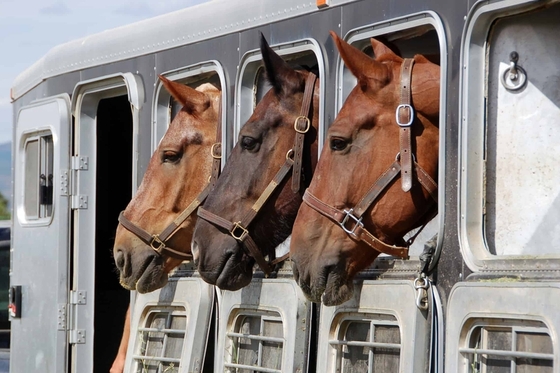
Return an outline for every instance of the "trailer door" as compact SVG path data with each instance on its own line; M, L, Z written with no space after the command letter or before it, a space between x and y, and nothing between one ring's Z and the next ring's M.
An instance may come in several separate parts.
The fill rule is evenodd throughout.
M69 144L71 116L69 110L70 104L68 94L38 101L21 109L18 115L13 146L14 158L14 205L11 276L11 296L22 299L17 308L11 308L11 372L65 372L67 363L67 321L69 234L68 174L70 149Z

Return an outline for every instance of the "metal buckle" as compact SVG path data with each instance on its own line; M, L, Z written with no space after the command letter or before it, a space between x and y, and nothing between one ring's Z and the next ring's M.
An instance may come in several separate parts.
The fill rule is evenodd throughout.
M353 215L353 209L349 209L351 210L344 210L345 216L343 220L340 224L341 228L347 233L356 236L355 233L356 228L359 226L363 228L362 218L358 218ZM352 229L351 230L347 228L346 228L345 224L347 223L349 218L350 218L354 221L354 225Z
M246 237L248 234L248 230L245 228L240 224L242 222L235 222L234 225L230 231L231 236L234 238L239 241L243 241ZM240 230L241 232L238 231Z
M219 141L218 143L214 143L211 148L211 154L214 159L221 159L221 144ZM219 154L217 154L216 147L219 146L220 148Z
M409 126L413 123L414 117L414 111L413 107L409 104L401 104L397 106L396 113L396 120L397 124L401 127L405 127ZM409 109L409 121L406 123L401 123L399 120L399 112L401 109L405 109L405 108Z
M304 116L299 116L295 119L294 124L294 130L299 133L304 134L310 129L310 121L308 117ZM298 122L300 119L304 119L305 121L306 126L304 130L299 130L297 127Z
M155 234L152 236L152 240L150 243L151 248L159 254L161 254L162 249L166 247L165 243L162 241L161 240L157 234Z

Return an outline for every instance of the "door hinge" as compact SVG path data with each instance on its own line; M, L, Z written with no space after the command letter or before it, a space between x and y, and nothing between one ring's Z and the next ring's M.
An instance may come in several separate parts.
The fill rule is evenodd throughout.
M71 198L71 208L74 209L87 209L88 207L88 196L86 195L72 195Z
M89 157L87 156L72 156L71 159L71 166L73 170L79 170L83 171L88 170L89 164Z
M86 343L86 329L77 329L77 308L78 306L87 304L87 291L83 290L75 290L69 292L69 305L67 306L71 315L71 320L70 324L75 325L68 328L68 338L70 344L82 344Z
M75 329L69 331L69 343L72 344L85 344L86 338L86 331L83 329Z
M67 304L58 304L58 313L57 326L57 330L67 330Z
M70 291L70 304L84 305L87 304L87 291L83 290L78 290L76 291Z
M60 188L60 195L63 196L67 196L71 193L69 193L70 189L70 175L69 170L65 169L61 169Z

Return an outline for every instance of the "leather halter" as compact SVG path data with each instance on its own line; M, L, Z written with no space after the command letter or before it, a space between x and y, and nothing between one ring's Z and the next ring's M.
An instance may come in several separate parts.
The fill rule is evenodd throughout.
M211 175L208 184L198 196L159 234L151 234L129 220L124 215L124 210L120 214L118 220L123 227L134 234L150 247L159 255L166 255L176 259L187 260L192 260L193 256L189 254L172 249L168 245L168 241L177 231L180 226L187 220L206 198L214 186L221 170L221 101L219 105L218 118L219 122L216 131L216 141L211 148L211 155L213 159Z
M401 69L401 102L397 107L395 116L396 122L400 129L400 151L397 155L395 161L383 172L364 196L353 208L340 210L321 201L307 189L302 200L319 213L339 224L346 233L358 241L362 241L379 252L402 258L408 258L408 251L412 240L408 241L406 246L396 246L387 244L376 237L364 227L362 220L365 212L369 209L379 196L393 181L399 174L401 175L402 191L409 192L412 186L412 172L413 166L418 181L429 193L433 200L437 203L437 184L429 175L413 158L411 150L411 127L414 121L414 110L411 104L411 77L414 60L407 57L403 62Z
M229 221L201 207L199 208L197 213L199 217L215 225L226 229L232 237L242 244L249 252L263 272L268 276L273 270L273 266L286 259L288 255L285 255L270 262L267 262L257 245L248 232L248 227L265 203L292 168L292 190L295 194L300 191L302 160L303 156L303 148L305 137L311 126L311 122L308 116L314 92L314 85L317 78L315 74L309 72L306 82L303 100L300 115L296 119L294 123L295 136L294 147L287 152L285 161L283 165L250 209L241 220L234 222Z

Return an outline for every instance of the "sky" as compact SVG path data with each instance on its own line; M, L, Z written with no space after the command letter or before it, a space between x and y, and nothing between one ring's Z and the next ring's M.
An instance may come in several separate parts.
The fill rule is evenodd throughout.
M125 0L69 0L65 1L49 0L0 0L0 140L0 144L11 141L13 116L10 95L10 89L16 77L47 53L54 46L120 26L188 7L209 0L167 0L149 1L139 0L135 1Z

